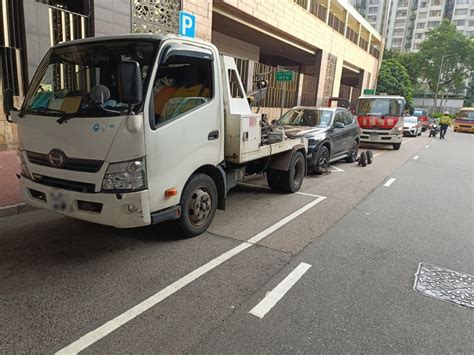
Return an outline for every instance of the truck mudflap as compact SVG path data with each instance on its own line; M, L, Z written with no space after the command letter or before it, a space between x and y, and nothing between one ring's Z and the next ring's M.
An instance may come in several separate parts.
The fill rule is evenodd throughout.
M299 144L294 146L292 150L290 150L271 156L270 161L268 167L275 170L288 171L290 163L293 156L296 151L301 151L306 159L306 146L303 144ZM305 173L306 175L306 170Z

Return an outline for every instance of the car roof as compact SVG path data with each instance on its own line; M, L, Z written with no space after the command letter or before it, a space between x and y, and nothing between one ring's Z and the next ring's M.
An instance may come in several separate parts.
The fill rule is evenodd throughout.
M462 111L474 111L474 107L464 107L458 110L460 111L457 112Z
M401 99L405 100L405 98L401 96L397 95L363 95L358 98L359 99L375 98L388 99Z
M332 107L314 106L296 106L291 108L292 109L300 109L319 110L326 110L330 111L343 110L349 111L348 109L341 107Z

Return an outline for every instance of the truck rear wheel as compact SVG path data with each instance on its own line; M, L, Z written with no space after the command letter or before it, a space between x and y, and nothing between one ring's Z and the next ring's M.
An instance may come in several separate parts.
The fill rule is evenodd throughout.
M181 206L182 214L179 220L179 227L182 233L187 237L191 237L199 235L206 231L213 220L217 207L218 198L216 185L212 179L208 175L202 174L196 174L191 177L184 190L181 200Z
M297 151L293 155L292 159L291 159L288 171L284 171L273 169L269 169L267 172L267 180L268 184L272 190L283 192L291 193L295 192L299 190L302 184L305 174L306 166L305 157L301 152Z

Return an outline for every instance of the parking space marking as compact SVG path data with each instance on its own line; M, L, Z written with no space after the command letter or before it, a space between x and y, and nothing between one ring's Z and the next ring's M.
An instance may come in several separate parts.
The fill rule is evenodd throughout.
M302 194L315 197L315 199L289 215L251 238L189 273L145 300L126 311L95 329L86 334L77 340L58 351L54 354L60 355L76 354L90 346L146 311L155 306L167 298L223 263L259 242L272 233L287 224L319 203L326 199L326 197L317 195L313 195L302 193Z
M384 151L378 153L374 155L372 156L375 157L376 157L384 153Z
M334 165L330 165L332 169L332 171L337 172L344 172L346 171Z
M267 293L265 297L252 309L249 313L259 318L263 318L284 296L309 269L311 265L303 262L301 263L271 291Z
M413 159L416 160L420 157L417 155L418 156L414 156Z
M429 148L429 145L425 145L425 148Z
M394 181L395 183L396 178L391 178L383 185L386 187L390 187L393 183Z

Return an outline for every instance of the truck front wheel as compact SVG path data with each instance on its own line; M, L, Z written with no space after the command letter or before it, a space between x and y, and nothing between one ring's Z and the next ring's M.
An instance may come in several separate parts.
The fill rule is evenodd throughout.
M191 237L199 235L203 233L207 230L213 219L216 211L218 198L216 185L212 179L208 175L202 174L196 174L191 177L184 190L181 200L181 206L182 214L179 220L179 226L182 233L187 237Z
M291 193L295 192L299 190L302 184L304 178L305 172L305 158L303 154L299 151L294 153L294 154L290 162L288 171L284 171L273 169L269 169L267 172L267 180L268 184L272 190L284 192Z

